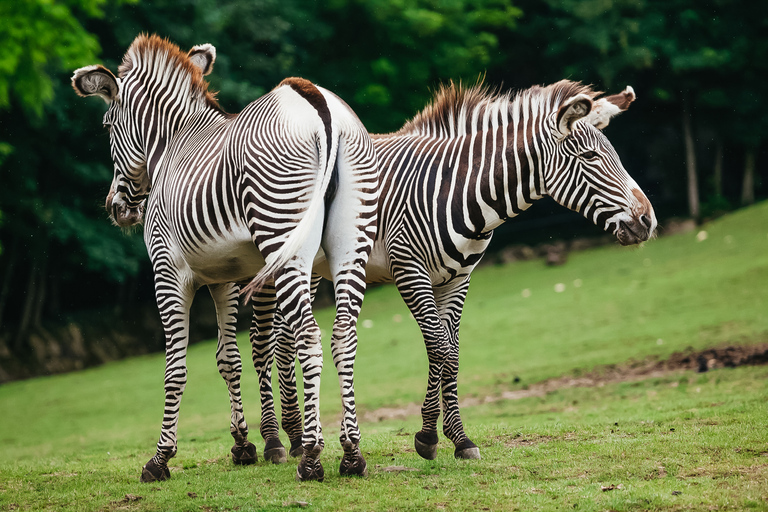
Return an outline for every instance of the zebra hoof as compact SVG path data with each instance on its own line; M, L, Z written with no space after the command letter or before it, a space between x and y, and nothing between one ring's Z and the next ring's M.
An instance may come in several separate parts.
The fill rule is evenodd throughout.
M455 449L454 457L457 459L481 459L479 448L470 440L466 439L465 441L457 445Z
M289 456L293 458L297 458L302 456L304 452L301 437L300 437L295 440L291 440L291 447L289 452Z
M286 451L279 439L271 439L267 441L264 451L264 460L276 464L286 463L287 461Z
M423 458L429 460L434 460L437 455L437 448L438 438L436 433L425 433L421 431L415 435L414 442L414 446L418 454Z
M144 483L147 483L159 481L164 481L170 479L170 472L167 464L160 465L155 462L153 457L144 467L143 465L140 481Z
M297 468L296 481L315 481L322 482L324 479L324 470L321 463L318 459L309 459L305 456L303 456Z
M257 451L256 447L253 443L247 442L242 446L234 445L231 450L233 463L239 465L249 465L257 462Z
M340 476L356 476L365 477L368 475L367 464L358 449L356 453L348 455L346 453L342 458L339 470Z

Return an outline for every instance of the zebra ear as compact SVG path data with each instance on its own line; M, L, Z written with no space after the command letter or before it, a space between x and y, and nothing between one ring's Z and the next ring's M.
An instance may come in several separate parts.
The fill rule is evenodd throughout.
M107 104L111 104L117 97L119 90L118 79L114 76L110 70L100 65L93 65L78 69L74 73L71 80L72 85L76 93L82 97L97 95L101 97Z
M216 57L216 50L214 46L208 43L200 45L196 45L189 51L188 55L193 64L200 69L204 76L209 74L212 70Z
M567 136L571 131L574 123L588 114L592 110L593 102L590 96L582 93L570 98L563 103L558 110L556 117L557 126L563 137Z
M612 117L628 109L631 104L636 98L633 88L628 86L622 93L605 97L600 99L595 102L591 112L587 117L587 120L596 127L601 130L607 127Z

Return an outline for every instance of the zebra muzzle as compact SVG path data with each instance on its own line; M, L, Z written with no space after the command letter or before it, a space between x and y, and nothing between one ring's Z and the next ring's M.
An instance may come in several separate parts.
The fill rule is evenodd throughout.
M123 204L112 204L112 219L117 226L122 227L129 227L137 224L141 222L143 218L143 210L140 206L134 207L129 207Z
M649 226L641 220L636 221L634 220L629 222L621 221L619 223L619 228L616 233L616 237L621 245L625 246L637 244L645 241L649 239L651 235L651 231Z

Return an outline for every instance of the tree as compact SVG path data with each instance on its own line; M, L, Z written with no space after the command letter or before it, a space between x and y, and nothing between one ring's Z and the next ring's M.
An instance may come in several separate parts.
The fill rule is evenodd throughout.
M32 0L20 2L0 2L0 46L3 50L0 60L0 108L9 108L13 99L23 107L41 116L44 105L53 99L54 89L52 74L59 70L66 70L80 66L84 62L95 61L100 48L97 39L83 28L74 11L88 17L99 17L103 15L103 5L106 0L87 0L71 1L65 4L51 0Z
M522 12L507 1L497 0L456 1L439 3L426 0L335 0L325 3L319 14L324 24L331 27L328 36L319 41L312 53L318 57L301 64L299 69L306 70L306 74L343 97L353 107L371 132L391 131L399 128L405 120L424 107L431 95L430 88L451 80L473 83L498 61L500 56L499 35L514 29Z
M100 226L103 217L83 193L97 180L100 185L112 175L106 160L96 164L88 155L93 137L80 121L79 116L93 113L88 106L77 108L67 99L70 95L68 77L73 68L97 62L98 40L82 27L82 19L103 17L106 0L74 0L63 3L50 0L31 0L23 2L1 2L0 8L0 98L0 202L3 206L4 221L0 227L0 239L4 248L0 258L3 269L3 284L0 288L0 326L9 308L16 323L16 345L20 345L25 330L41 318L43 308L57 279L64 278L72 265L83 266L89 271L104 271L118 277L131 272L131 264L111 254L98 254L110 246L112 253L126 251L130 245L118 240L119 234L104 233ZM100 157L109 153L103 149Z

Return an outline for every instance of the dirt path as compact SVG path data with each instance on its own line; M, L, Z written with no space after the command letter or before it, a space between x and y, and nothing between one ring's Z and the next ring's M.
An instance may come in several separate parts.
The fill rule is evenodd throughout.
M460 400L460 408L503 400L516 400L531 397L543 396L550 392L560 389L574 387L598 387L610 384L664 376L674 372L691 371L703 373L716 368L735 367L745 365L759 365L768 364L768 342L752 345L734 345L700 351L675 352L666 361L650 358L640 361L631 361L623 364L603 366L579 376L572 375L550 379L531 385L525 389L508 391L504 391L500 394L483 397L471 397ZM370 411L361 412L360 417L361 422L377 422L420 415L421 404L412 403L402 407L385 407Z

